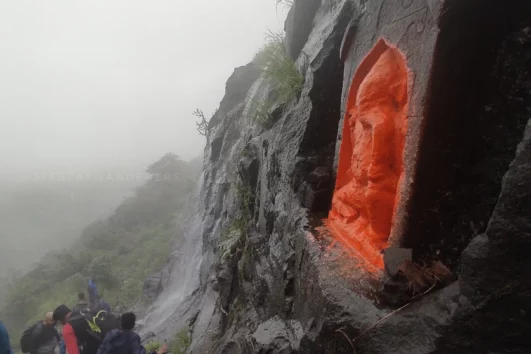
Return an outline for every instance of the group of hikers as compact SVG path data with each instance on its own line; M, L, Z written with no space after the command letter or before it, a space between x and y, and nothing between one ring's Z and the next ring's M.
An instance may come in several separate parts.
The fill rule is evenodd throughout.
M91 288L89 283L89 302L86 301L84 292L78 293L78 301L71 309L63 304L59 306L52 312L47 312L43 320L39 321L24 330L20 340L20 347L23 353L36 354L56 354L59 347L59 354L164 354L169 350L165 344L156 352L147 353L137 333L133 331L136 320L135 313L128 312L118 316L112 314L109 305L95 294L95 287ZM0 321L0 354L14 354L9 341L9 335L4 325ZM62 325L62 335L56 328L57 322Z

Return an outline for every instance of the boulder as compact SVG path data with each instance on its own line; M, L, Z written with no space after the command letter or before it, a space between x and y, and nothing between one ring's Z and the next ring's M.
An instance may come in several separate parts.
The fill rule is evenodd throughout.
M162 272L158 272L147 277L144 282L143 291L143 297L153 302L163 290L162 283Z
M290 354L299 349L301 339L303 335L303 331L299 322L295 321L283 321L280 317L276 316L259 325L257 329L252 336L256 343L255 353L269 353Z

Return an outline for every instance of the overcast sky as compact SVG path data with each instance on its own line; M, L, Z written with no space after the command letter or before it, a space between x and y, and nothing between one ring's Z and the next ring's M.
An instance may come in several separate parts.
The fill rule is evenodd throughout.
M201 154L205 141L196 131L193 111L198 107L209 115L218 105L224 93L225 83L235 67L245 65L263 44L265 31L282 29L286 10L271 0L0 0L0 174L32 173L36 171L67 172L128 164L134 161L145 165L170 150L188 159Z

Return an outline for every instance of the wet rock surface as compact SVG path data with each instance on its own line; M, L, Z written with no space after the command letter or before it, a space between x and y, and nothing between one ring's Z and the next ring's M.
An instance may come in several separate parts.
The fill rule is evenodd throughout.
M289 52L306 79L299 98L276 109L274 123L265 129L247 118L250 100L268 95L271 89L254 63L234 70L219 109L210 122L202 192L202 257L198 289L180 305L179 316L171 317L176 330L188 322L192 335L189 353L505 353L524 353L529 347L531 289L528 282L530 265L525 253L530 249L531 151L531 128L523 129L531 116L530 37L531 6L525 2L391 1L296 1L286 23ZM404 160L407 168L386 261L388 274L368 273L365 263L317 228L329 210L336 177L337 153L342 137L344 107L355 70L380 37L387 39L404 53L412 74L412 92ZM410 260L440 260L461 277L449 285L440 283L413 293L408 283L398 276L401 264ZM222 259L220 246L233 239L235 247ZM157 277L152 277L147 288L150 295L158 292ZM491 39L479 33L493 22ZM466 141L475 143L467 150L463 145ZM482 37L469 47L467 41Z
M276 316L259 325L255 332L252 336L257 345L255 352L262 353L267 353L271 352L280 353L291 353L298 350L300 345L300 341L303 334L303 330L300 324L296 321L283 321L280 317Z
M148 299L152 301L156 299L158 295L162 292L161 275L161 273L157 273L150 276L144 281L143 291L143 295Z
M440 353L451 351L471 352L522 353L528 352L531 345L531 339L528 334L531 330L531 305L529 301L531 294L531 285L529 281L530 261L525 252L531 245L531 217L527 211L531 206L531 120L527 125L523 141L519 144L516 157L503 179L501 194L485 233L474 238L463 253L462 260L462 273L459 281L461 288L460 307L451 324L446 329L445 335L440 341ZM481 337L482 341L470 339ZM453 338L444 342L443 338Z
M289 12L285 25L285 31L287 35L287 50L292 59L296 60L300 54L311 32L313 19L321 3L319 0L309 0L304 2L300 1L294 3Z
M521 140L529 115L529 60L529 37L526 30L530 25L529 18L530 4L524 2L506 3L471 1L466 4L448 3L445 16L441 18L439 41L433 71L432 100L426 107L431 118L426 124L424 139L420 145L417 177L406 231L410 238L410 245L417 244L414 256L427 261L435 255L451 268L458 270L462 251L474 237L485 232L501 190L502 179L515 155L516 147ZM456 33L468 33L463 38ZM435 159L439 168L433 168ZM460 74L448 75L449 71ZM448 94L450 86L453 93Z
M391 247L383 250L384 254L384 262L386 271L389 275L394 276L398 273L400 268L404 263L406 261L412 261L412 250L403 248Z

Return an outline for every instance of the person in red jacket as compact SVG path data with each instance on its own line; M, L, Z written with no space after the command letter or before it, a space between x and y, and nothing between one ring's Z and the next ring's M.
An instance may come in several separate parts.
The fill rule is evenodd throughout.
M88 327L88 323L83 315L77 312L73 312L65 305L61 305L55 309L53 313L53 320L58 321L64 325L62 333L67 353L70 354L96 354L101 342L101 339L90 335L89 331L87 331Z

